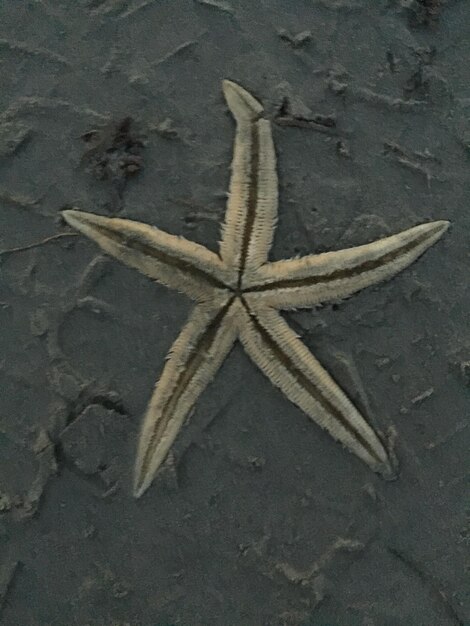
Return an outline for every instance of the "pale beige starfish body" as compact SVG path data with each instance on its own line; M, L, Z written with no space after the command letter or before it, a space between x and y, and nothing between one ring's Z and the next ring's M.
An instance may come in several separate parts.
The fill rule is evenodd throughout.
M278 310L314 307L321 303L338 300L391 277L406 267L441 237L448 226L446 220L422 224L376 242L353 248L274 262L267 261L277 219L278 191L275 154L269 121L262 118L262 105L236 83L223 81L224 96L237 124L228 203L219 255L200 245L145 224L123 219L108 218L75 210L63 211L67 222L100 245L104 251L161 283L184 293L197 302L196 306L173 346L149 404L140 434L135 470L134 493L137 498L148 488L196 401L217 372L236 340L240 340L247 353L270 380L312 419L377 472L385 476L394 474L390 458L380 439L354 405L286 323Z

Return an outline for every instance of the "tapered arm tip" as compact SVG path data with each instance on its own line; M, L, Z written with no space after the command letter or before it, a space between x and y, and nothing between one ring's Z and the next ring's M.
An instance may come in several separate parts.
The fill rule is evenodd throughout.
M423 233L427 233L428 237L422 244L427 244L423 246L423 251L432 245L441 238L446 231L447 231L451 224L448 220L439 220L434 222L424 223L419 226L415 228L417 229L421 227Z
M134 498L139 499L146 491L150 485L150 483L144 482L139 478L135 480L133 488L133 494Z
M75 209L69 209L62 211L62 215L66 222L72 227L88 236L91 236L91 232L90 228L96 228L112 222L112 218L107 217Z
M68 209L61 212L64 219L69 225L75 228L77 227L77 225L80 221L80 211L75 209Z
M450 227L451 223L450 221L446 220L438 220L433 222L432 222L428 225L432 226L431 225L435 226L437 230L441 233L443 233Z
M222 85L225 99L229 108L237 122L249 122L256 121L261 115L263 111L263 106L248 92L235 82L228 80L223 80Z

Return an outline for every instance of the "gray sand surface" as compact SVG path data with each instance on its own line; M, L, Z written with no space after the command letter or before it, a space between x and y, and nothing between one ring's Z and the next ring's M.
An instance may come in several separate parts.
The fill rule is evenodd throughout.
M6 626L453 626L470 624L468 467L470 398L470 3L456 0L162 0L4 0L0 5L0 622ZM224 77L239 82L262 101L273 124L280 179L279 221L272 259L357 245L432 219L450 219L452 229L414 265L394 279L337 305L286 315L291 325L381 432L393 439L401 473L395 482L384 482L323 432L274 388L237 345L200 401L153 486L139 501L130 494L138 426L167 353L191 309L191 302L102 255L96 246L81 236L47 239L70 231L60 219L60 209L70 207L147 222L216 249L228 184L234 127L220 91Z

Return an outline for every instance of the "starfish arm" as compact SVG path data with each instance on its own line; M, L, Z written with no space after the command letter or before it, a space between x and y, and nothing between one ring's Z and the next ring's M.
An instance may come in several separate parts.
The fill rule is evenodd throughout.
M388 478L392 477L394 473L388 456L383 445L371 427L344 393L276 311L268 308L252 308L248 297L245 301L245 319L241 326L240 339L249 356L275 386L279 388L291 401L302 409L308 416L377 472Z
M215 290L226 288L229 274L222 261L217 255L200 245L146 224L125 219L105 217L76 210L67 210L62 212L66 221L73 227L97 243L105 252L146 275L169 287L184 293L196 301L201 301L211 298Z
M134 495L139 498L150 485L189 413L197 400L214 376L233 345L237 334L237 326L234 317L237 308L233 298L227 296L217 304L198 304L172 347L161 377L156 386L144 419L139 439L134 476Z
M369 244L343 250L308 256L266 264L257 273L257 275L245 289L266 305L279 309L309 308L318 304L345 298L360 290L390 278L411 264L443 235L450 223L446 221L438 221L419 225L394 235Z
M249 273L266 262L272 239L277 216L278 198L278 187L276 169L276 159L270 123L267 119L259 119L263 111L262 105L237 84L226 80L223 85L224 94L228 105L237 123L227 209L225 222L223 226L220 253L223 260L237 271L240 283L245 271Z

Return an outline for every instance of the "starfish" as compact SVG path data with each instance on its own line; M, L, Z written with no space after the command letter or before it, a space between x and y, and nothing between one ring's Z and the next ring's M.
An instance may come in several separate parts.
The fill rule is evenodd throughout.
M425 223L368 244L341 250L271 262L268 258L277 219L278 189L275 152L269 120L263 118L263 106L237 83L225 79L223 89L226 102L237 124L227 207L219 251L215 253L200 245L149 225L125 219L104 217L74 209L63 211L64 218L73 227L96 242L105 252L162 284L188 295L196 304L186 324L172 346L148 406L139 437L134 476L134 496L139 497L147 490L168 453L184 422L237 340L268 379L313 420L376 472L389 479L395 472L391 458L380 438L347 396L291 329L278 311L314 307L324 303L343 299L362 289L390 278L408 266L441 237L450 224L446 220Z

